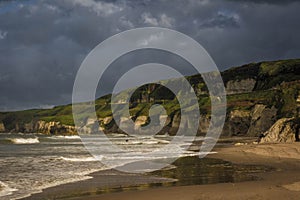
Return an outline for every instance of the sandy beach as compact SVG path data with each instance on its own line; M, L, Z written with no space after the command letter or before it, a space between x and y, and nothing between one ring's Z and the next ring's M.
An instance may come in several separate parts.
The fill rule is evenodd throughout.
M47 189L40 193L27 198L28 199L60 199L60 195L71 193L75 195L70 195L67 199L110 200L124 200L143 199L147 200L154 199L174 199L185 200L208 199L299 199L300 193L300 143L293 143L289 144L262 144L258 145L250 144L247 145L241 144L233 146L218 148L214 149L219 153L210 155L207 157L221 159L235 164L250 165L259 165L273 168L270 172L259 172L255 174L260 179L255 181L238 182L230 183L223 183L203 185L179 186L171 186L167 183L156 184L160 182L168 181L161 178L141 175L127 175L120 173L121 176L111 176L108 171L93 175L92 179L85 181L69 184ZM107 188L105 194L96 193L98 187ZM116 189L109 189L117 185L122 185L122 188ZM130 185L139 185L139 187L130 190ZM155 185L161 187L153 187Z
M112 194L107 194L96 197L84 198L85 199L90 199L113 200L122 199L126 200L133 199L143 199L147 200L158 199L172 199L185 200L208 199L290 199L299 199L300 193L300 143L296 143L292 144L277 144L255 145L234 146L234 147L218 149L219 154L210 155L210 157L218 158L241 164L254 164L271 166L275 168L275 171L257 175L263 179L259 181L255 181L236 183L226 183L207 185L189 186L153 189L145 191L127 192Z

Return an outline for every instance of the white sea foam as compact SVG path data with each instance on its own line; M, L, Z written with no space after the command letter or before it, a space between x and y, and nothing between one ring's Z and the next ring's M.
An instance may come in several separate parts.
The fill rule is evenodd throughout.
M76 162L91 162L98 161L96 158L92 157L65 157L61 156L60 158L63 160L67 161Z
M109 135L109 136L116 137L127 137L127 135L126 134L112 133L110 134Z
M1 181L0 182L0 197L11 195L14 191L17 191L17 189L10 188L8 185Z
M88 176L88 174L99 171L99 169L95 169L93 170L86 170L79 173L72 173L76 176L75 177L67 178L60 180L54 180L56 181L46 183L46 182L40 186L35 188L34 190L31 190L29 194L24 194L26 195L18 196L17 198L13 198L9 200L15 200L25 198L30 196L34 194L41 193L44 189L56 186L65 184L70 183L86 180L93 178L92 176ZM9 193L8 195L10 195Z
M163 145L171 142L162 138L146 137L142 138L136 137L117 137L109 138L113 143L117 144L126 149L126 153L122 153L114 150L112 152L106 140L95 140L92 136L90 140L97 150L100 144L105 149L107 146L107 151L101 151L97 158L91 157L80 142L77 146L77 141L72 139L79 139L79 136L54 136L50 137L45 140L45 136L36 137L32 136L23 136L19 135L14 138L11 135L3 137L14 143L24 144L35 143L39 142L46 145L35 145L35 148L30 148L20 157L17 155L23 154L26 147L21 145L15 146L16 150L11 152L11 155L0 158L0 169L6 166L11 166L4 171L0 172L0 177L10 182L5 183L9 186L7 187L0 185L0 195L7 195L4 197L0 197L0 199L17 199L28 196L31 194L40 192L46 188L66 183L78 181L91 178L88 174L93 172L107 169L109 167L116 168L137 161L150 161L162 158L171 158L178 155L171 149L163 149L167 152L158 152L154 155L146 154L155 150L159 150ZM188 151L179 156L196 156L200 154L196 152ZM40 155L35 154L40 150ZM108 163L110 164L105 166L102 165ZM186 144L183 140L181 144ZM11 189L12 185L15 189ZM157 161L152 162L157 164Z
M15 144L35 144L40 142L38 138L8 138L8 140Z
M158 140L158 143L161 144L169 144L170 142L166 140Z
M121 139L120 141L120 138L116 140L112 140L114 144L121 145L148 145L165 144L169 144L170 142L166 140L151 138L147 137L149 138L133 138L135 139L130 138L126 139Z
M52 136L46 138L53 139L80 139L80 136L76 135L71 135L73 136Z
M142 141L134 140L127 140L123 141L119 141L113 142L119 145L139 145L143 144Z
M148 144L149 145L154 144L158 144L160 142L158 141L145 141L141 143L144 144Z
M197 155L205 155L212 154L216 154L218 152L198 152Z

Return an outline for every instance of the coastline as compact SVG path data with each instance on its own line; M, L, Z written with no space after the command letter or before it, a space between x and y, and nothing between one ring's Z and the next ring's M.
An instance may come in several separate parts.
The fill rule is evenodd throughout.
M290 199L298 199L300 194L300 143L292 143L290 144L278 144L244 145L225 147L218 147L214 149L219 153L208 155L208 158L221 159L235 164L248 165L255 165L271 167L275 170L268 172L259 172L254 174L261 180L227 183L223 183L200 185L178 186L172 185L172 180L155 176L131 174L126 174L112 170L108 170L91 174L93 178L88 180L58 186L46 189L41 193L35 194L24 199L28 200L33 199L60 199L60 195L66 199L125 199L181 199L186 200L193 199L283 199L287 197ZM63 196L69 193L69 196ZM52 196L56 193L56 197Z

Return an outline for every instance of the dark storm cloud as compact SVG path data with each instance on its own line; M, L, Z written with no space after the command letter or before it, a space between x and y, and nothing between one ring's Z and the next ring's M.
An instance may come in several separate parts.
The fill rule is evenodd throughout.
M255 3L264 4L287 4L295 2L297 2L300 0L229 0L227 1L240 2L244 3L247 2Z
M245 63L264 60L270 60L300 57L300 40L299 15L300 3L291 0L287 1L249 0L244 1L234 0L213 1L207 0L189 0L185 1L177 0L160 0L154 1L144 0L27 0L25 1L0 1L0 110L26 108L70 103L73 83L80 64L87 54L100 42L112 35L128 29L147 26L160 26L174 29L183 32L200 42L208 51L214 59L220 69ZM110 84L112 79L116 79L117 74L112 68L104 79L106 84ZM136 62L135 55L121 60L126 66ZM138 59L151 60L151 55L141 54ZM118 72L123 64L119 62L114 66ZM163 56L155 55L157 61L167 59ZM172 57L168 57L171 63L180 62ZM183 73L190 74L191 70L182 68Z

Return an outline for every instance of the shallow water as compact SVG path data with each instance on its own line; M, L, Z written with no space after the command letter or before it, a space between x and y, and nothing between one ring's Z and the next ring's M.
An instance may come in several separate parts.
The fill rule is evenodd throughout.
M219 183L231 183L247 181L256 181L261 179L257 175L257 173L262 173L272 171L273 169L265 166L249 165L237 165L220 159L206 158L199 159L197 156L192 156L188 157L184 157L180 158L167 168L146 174L150 177L154 176L167 178L168 179L155 182L151 182L137 185L131 184L119 185L115 187L111 186L106 187L104 186L98 187L95 185L91 185L87 190L81 191L77 191L74 187L74 191L67 191L69 192L56 195L54 199L69 199L86 196L94 196L109 193L129 191L142 190L159 187L181 186L210 184Z
M15 199L28 196L33 193L39 192L43 189L49 187L65 183L87 179L89 173L100 170L104 167L99 162L95 162L84 148L78 137L71 138L59 137L49 137L38 135L6 134L0 134L0 183L5 186L0 189L0 199ZM73 158L74 157L78 158L79 162L73 162L66 159ZM83 162L87 159L91 162ZM82 162L80 162L81 157Z
M36 134L0 134L0 199L16 199L24 197L34 193L40 192L44 189L50 187L91 178L89 175L90 173L103 170L108 169L91 155L85 148L78 136L48 136ZM166 137L161 137L157 138L151 137L144 137L136 138L118 134L110 136L110 141L122 148L127 150L128 152L121 155L118 152L110 151L109 144L104 140L94 144L91 140L91 145L97 148L97 144L103 147L108 147L106 152L101 152L101 158L110 161L121 160L123 159L127 164L137 159L131 159L142 157L144 152L151 151L169 143L170 138ZM195 152L187 152L185 156L193 155ZM186 143L183 140L183 145Z
M273 170L270 167L253 165L240 165L234 164L230 162L218 159L210 158L206 158L200 159L194 156L195 157L184 157L179 159L172 164L177 167L166 170L160 170L148 174L155 175L175 179L179 180L169 185L175 186L196 185L211 184L216 183L237 182L258 180L259 179L256 174L259 172L265 172Z
M92 178L89 174L95 172L109 169L88 153L78 136L48 136L36 134L0 134L0 199L19 199L42 191L43 189L68 183ZM145 184L127 187L95 188L97 194L109 192L137 189L142 189L159 186L184 185L204 184L226 182L233 182L249 180L254 180L257 178L251 173L266 170L262 167L252 166L238 166L221 160L195 157L196 152L190 151L186 151L175 163L165 169L150 173L148 174L179 180L170 182L156 183ZM149 152L168 144L172 138L167 136L153 137L141 137L137 138L118 134L109 136L110 141L122 148L128 151L122 154L111 150L106 140L100 140L95 144L92 139L90 144L96 148L98 144L107 147L107 151L101 153L101 158L110 161L120 160L128 165L135 164L136 159L131 158L143 158L145 152ZM160 162L173 157L172 151L168 151L157 155L156 160L152 160L151 163ZM181 141L180 147L187 146L190 141ZM201 141L204 138L198 137L197 140ZM146 157L146 159L154 159L151 157Z

